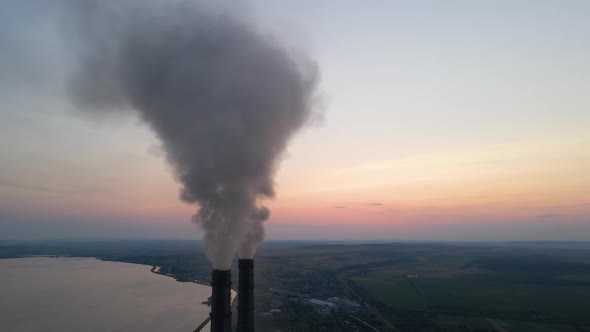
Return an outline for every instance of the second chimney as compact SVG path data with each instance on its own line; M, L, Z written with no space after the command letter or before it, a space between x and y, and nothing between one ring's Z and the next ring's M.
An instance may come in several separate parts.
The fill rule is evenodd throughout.
M239 269L238 300L238 309L237 332L254 332L255 328L254 319L254 270L253 272L254 264L253 259L239 259L238 265Z

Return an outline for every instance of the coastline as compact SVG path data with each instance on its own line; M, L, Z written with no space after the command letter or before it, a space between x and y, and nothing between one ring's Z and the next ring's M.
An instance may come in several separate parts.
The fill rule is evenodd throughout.
M152 265L150 272L161 275L173 278L174 279L178 282L183 282L181 283L190 282L211 287L211 283L207 281L203 281L198 279L191 279L164 272L161 271L160 266L154 265Z
M107 259L103 257L95 256L81 256L59 255L44 254L40 255L25 255L6 257L0 257L0 259L10 259L33 258L69 258L73 259L78 258L91 258L106 262L115 262L127 264L131 264L144 266L149 267L151 266L150 272L164 276L172 278L176 281L181 283L190 282L205 286L211 287L211 283L209 281L205 281L198 279L192 279L161 271L160 266L151 264L147 264L132 262L121 260Z

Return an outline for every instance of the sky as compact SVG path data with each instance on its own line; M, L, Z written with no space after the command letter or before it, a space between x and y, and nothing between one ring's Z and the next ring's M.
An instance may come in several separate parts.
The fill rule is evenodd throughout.
M590 3L585 1L318 1L256 0L249 9L260 25L294 48L304 50L317 60L321 73L321 116L293 139L276 175L277 198L267 202L272 214L266 225L269 239L435 240L439 241L520 240L590 240L590 24ZM179 200L179 188L163 155L157 137L135 117L121 115L113 121L80 113L66 95L64 84L72 57L60 42L60 33L52 19L55 8L44 1L8 1L0 12L0 239L86 238L201 238L200 229L189 221L196 208Z

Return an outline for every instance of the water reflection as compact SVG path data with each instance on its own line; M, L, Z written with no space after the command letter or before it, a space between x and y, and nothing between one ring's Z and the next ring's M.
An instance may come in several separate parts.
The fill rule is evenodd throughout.
M113 262L105 262L90 258L59 258L38 257L17 259L0 259L0 287L2 299L0 303L0 325L3 331L122 331L192 331L208 316L209 308L202 303L211 293L210 287L193 283L180 283L169 277L150 273L150 266Z

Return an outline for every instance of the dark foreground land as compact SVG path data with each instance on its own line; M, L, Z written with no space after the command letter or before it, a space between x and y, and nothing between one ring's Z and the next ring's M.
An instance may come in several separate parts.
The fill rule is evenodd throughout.
M376 244L288 242L268 242L261 247L256 258L256 303L258 331L586 331L590 331L590 242L450 243L382 243ZM199 241L46 241L40 242L0 241L0 258L46 255L96 257L105 260L128 262L160 267L159 273L170 275L180 281L209 281L210 269ZM237 286L237 269L233 268L234 286Z

